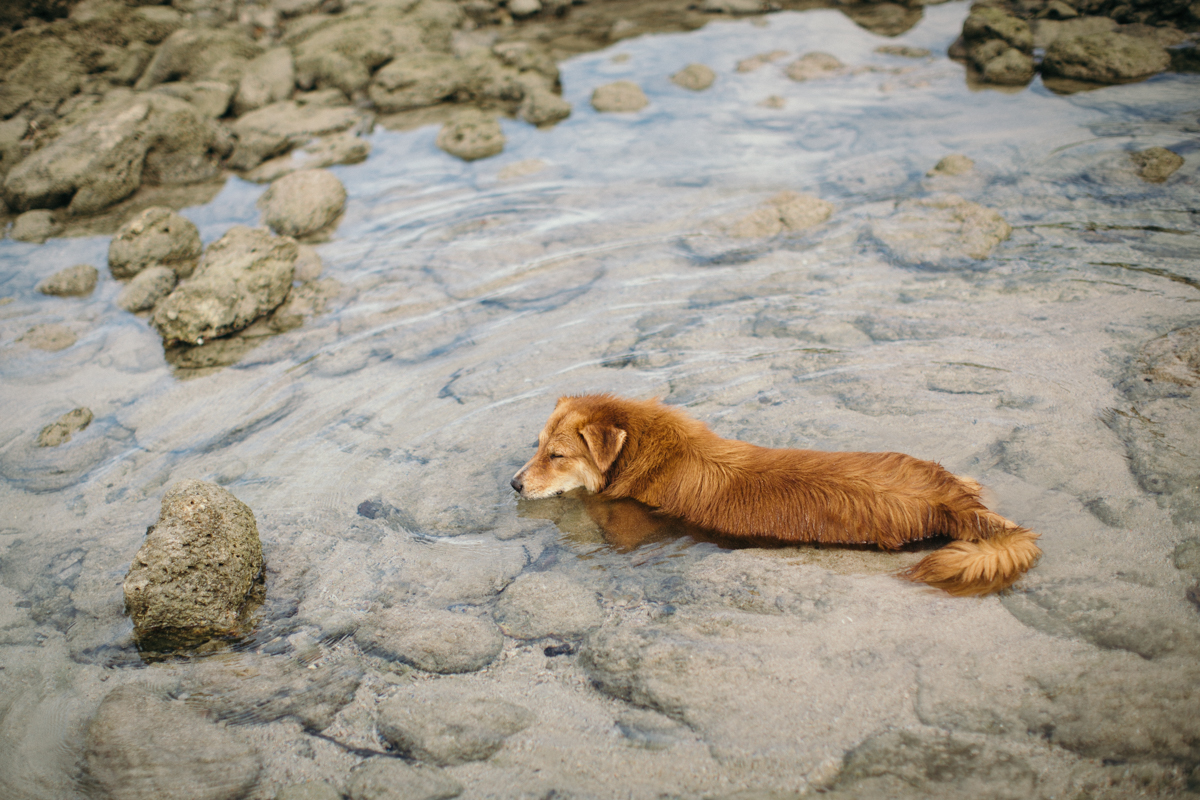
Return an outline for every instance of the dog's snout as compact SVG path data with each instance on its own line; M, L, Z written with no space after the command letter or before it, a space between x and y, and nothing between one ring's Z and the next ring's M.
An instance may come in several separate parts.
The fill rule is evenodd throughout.
M523 482L519 475L518 476L514 476L510 483L513 489L519 493L522 493L523 489Z

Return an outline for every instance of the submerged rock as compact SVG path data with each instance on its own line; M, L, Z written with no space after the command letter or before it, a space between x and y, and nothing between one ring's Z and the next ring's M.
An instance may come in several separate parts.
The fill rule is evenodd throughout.
M949 268L966 259L982 260L988 257L995 246L1009 237L1012 228L998 213L953 194L943 194L921 199L912 199L899 202L894 216L876 222L872 227L872 233L898 260L939 269Z
M448 153L467 161L471 161L496 155L503 151L505 139L501 126L495 117L479 112L462 113L458 118L445 124L437 136L436 143L439 148Z
M113 276L119 279L131 278L150 266L169 267L180 279L191 275L202 252L200 234L194 223L166 207L151 207L144 210L120 228L111 241L108 252L108 264Z
M601 112L636 112L646 107L649 102L645 94L637 84L630 81L617 81L596 88L592 94L591 103L595 110Z
M793 80L799 82L831 76L846 67L839 59L827 53L821 52L811 52L804 55L789 65L786 71L787 76Z
M60 230L60 226L56 224L51 211L39 209L25 212L17 217L9 234L13 240L41 244L53 236Z
M163 266L151 266L141 271L123 288L116 301L118 306L129 312L137 312L150 310L164 297L168 295L177 285L178 277L174 270Z
M538 639L552 636L567 638L580 636L601 625L604 617L595 593L561 573L538 572L521 576L506 588L498 601L494 615L501 628L507 635L522 639Z
M137 89L146 90L168 81L219 81L229 84L236 84L243 74L250 59L262 54L262 47L236 28L213 28L197 27L177 30L164 40L136 84Z
M75 333L70 329L62 325L50 323L33 326L17 340L34 348L53 352L65 349L75 344L77 340Z
M197 800L233 800L247 795L257 783L262 767L260 758L253 746L183 701L165 700L144 687L128 686L115 689L105 697L88 728L84 750L87 775L110 800L150 800L160 798L185 797Z
M477 671L493 661L503 649L503 635L491 620L445 611L406 607L394 607L379 612L354 635L361 648L410 664L428 672L445 673L461 673Z
M340 180L332 173L324 169L308 169L294 172L277 180L258 201L258 207L263 211L263 220L272 230L281 235L303 237L321 233L332 227L343 212L347 194Z
M485 695L463 695L461 689L447 689L435 684L421 684L399 694L379 706L377 713L379 733L398 751L416 759L443 766L456 765L489 758L503 746L505 739L529 726L536 716L527 708Z
M1100 32L1072 37L1059 37L1047 47L1041 68L1045 75L1101 83L1117 83L1141 79L1168 69L1171 63L1170 54L1161 44L1149 37L1138 37L1116 32Z
M272 311L284 301L293 282L294 266L298 253L296 242L291 238L275 236L263 230L235 226L223 237L209 246L193 276L179 284L174 291L156 306L152 321L167 344L180 342L193 345L243 329L256 319Z
M88 264L79 264L59 271L49 277L38 284L37 289L42 294L65 297L80 297L90 295L94 290L98 280L98 272L95 267Z
M240 614L255 583L261 578L263 567L262 549L253 512L226 490L214 484L187 479L172 486L163 497L159 521L151 527L123 582L125 603L139 636L162 634L182 634L193 638L234 633L240 626Z
M819 198L790 191L783 191L770 198L764 206L732 222L727 229L730 236L750 238L776 235L784 231L800 231L819 225L830 217L834 208L832 204Z
M672 82L684 88L695 91L699 91L709 88L715 80L716 76L712 69L703 64L693 63L671 76Z
M433 768L419 765L411 766L398 759L389 757L377 757L366 760L351 771L345 792L350 800L450 800L463 792L463 786L440 771Z
M1152 147L1145 150L1132 153L1130 157L1138 168L1139 176L1145 181L1155 183L1162 183L1185 163L1183 157L1172 151L1161 147Z
M952 154L943 158L926 174L930 177L939 175L952 176L960 176L969 173L975 166L973 159L961 154Z
M74 433L86 429L94 418L91 410L85 407L79 407L62 415L59 419L43 428L38 437L37 443L38 447L54 447L69 441Z

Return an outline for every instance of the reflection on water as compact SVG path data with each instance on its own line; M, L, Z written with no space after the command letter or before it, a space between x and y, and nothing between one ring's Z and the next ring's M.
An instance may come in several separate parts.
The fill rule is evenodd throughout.
M322 246L325 311L219 347L165 355L144 319L117 310L114 280L85 300L41 297L35 283L71 263L104 264L107 237L0 243L0 395L5 413L0 424L0 770L15 797L72 797L89 790L81 766L100 701L119 684L148 685L147 715L199 708L254 756L256 799L311 779L345 789L351 769L372 753L397 753L383 702L431 683L533 709L537 719L489 758L438 768L464 787L463 796L715 796L855 785L854 763L940 763L956 792L1003 763L1035 797L1072 792L1176 791L1196 758L1194 678L1200 622L1187 598L1194 507L1196 458L1190 388L1142 390L1137 357L1145 343L1197 322L1196 75L1058 97L1037 82L1023 92L973 91L946 52L968 9L952 3L926 7L921 21L892 41L826 9L718 23L696 31L629 38L561 64L572 117L548 131L505 120L506 152L467 164L436 150L436 127L375 131L366 164L336 168L350 201L334 240ZM578 497L522 502L507 488L557 395L599 390L684 404L722 435L770 446L907 451L990 485L1000 513L1042 533L1045 558L1011 597L959 602L891 577L921 554L864 549L736 547L632 505ZM255 510L267 562L266 597L247 638L165 658L142 658L123 612L120 584L167 487L185 477L218 482ZM934 268L907 263L873 234L902 200L950 192L1001 213L1014 232L987 257ZM731 238L723 227L784 189L815 194L836 206L822 226L756 239ZM259 187L231 179L211 203L185 211L210 243L233 224L253 222ZM429 672L417 641L427 620L466 631L455 658L482 652L479 672ZM519 602L551 631L533 641L505 633L501 652L486 654L498 602ZM639 114L597 114L588 103L595 86L617 80L638 81L651 103ZM1128 155L1157 144L1189 159L1167 184L1141 182ZM82 405L96 420L53 453L32 446L43 425ZM785 65L809 50L829 51L850 67L835 77L795 83ZM77 343L54 353L17 341L31 326L64 326ZM698 94L672 84L668 76L702 60L719 78ZM968 154L976 167L960 176L926 174L947 153ZM563 627L588 601L600 607L601 629ZM568 581L573 597L535 594L532 575ZM929 59L875 52L883 42L931 50ZM778 49L790 55L742 73L737 62ZM1151 734L1131 742L1125 720L1137 718ZM1137 763L1133 779L1101 761Z

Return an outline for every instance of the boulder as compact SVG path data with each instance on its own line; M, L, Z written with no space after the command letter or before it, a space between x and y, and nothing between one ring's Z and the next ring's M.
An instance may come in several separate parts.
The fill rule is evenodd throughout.
M827 53L821 52L810 52L793 62L787 67L786 74L792 80L801 82L813 79L828 77L843 69L845 65L837 58Z
M372 80L368 91L371 99L380 112L389 113L430 106L455 97L472 82L471 67L467 61L445 53L415 52L399 57L378 71Z
M265 224L280 235L303 237L320 233L333 226L344 210L346 198L346 192L340 180L326 169L307 169L294 172L279 179L264 193L258 202Z
M448 611L406 607L394 607L379 612L355 632L356 641L364 650L407 663L425 671L447 674L473 672L483 668L497 657L503 648L503 635L491 620Z
M375 757L364 761L351 771L346 788L348 800L449 800L462 793L463 787L456 781L436 769L419 765L411 766L398 759L389 757Z
M210 245L192 277L182 282L156 306L152 320L167 345L179 342L193 345L243 329L256 319L272 311L282 303L291 287L298 250L294 239L275 236L263 230L236 226L219 240Z
M1108 84L1136 80L1167 70L1171 65L1170 53L1151 37L1138 37L1112 31L1069 37L1058 37L1047 48L1040 68L1045 75Z
M285 47L276 47L251 60L247 65L232 101L234 116L241 116L256 109L278 101L286 100L290 97L295 86L295 71L291 51Z
M581 636L602 624L604 616L595 593L561 573L538 572L521 576L505 589L496 606L494 617L506 635L522 639L538 639L548 637L570 638Z
M95 267L88 264L79 264L59 271L37 284L37 291L47 295L67 297L80 297L90 295L94 290L98 280L98 272Z
M715 80L716 74L708 66L698 63L693 63L671 76L672 82L684 88L694 91L699 91L709 88Z
M597 87L592 94L591 103L595 110L601 112L636 112L646 107L649 102L645 94L637 84L630 81L617 81Z
M111 241L108 252L108 262L111 273L118 279L132 278L151 266L168 267L181 279L191 275L202 253L202 245L198 229L191 221L168 208L155 206L144 210L120 228Z
M196 27L177 30L164 40L136 84L137 90L146 90L166 81L196 81L214 80L237 86L250 60L262 53L262 47L236 28L214 28Z
M969 51L973 45L994 40L999 40L1022 52L1031 53L1034 45L1032 30L1026 21L1008 13L1001 7L980 4L973 7L963 25L962 34Z
M969 259L981 260L988 257L995 246L1011 234L1011 227L997 212L968 201L957 195L944 194L899 202L894 216L876 222L872 227L872 235L887 247L894 257L907 263L946 270Z
M91 410L85 407L80 407L66 413L57 420L43 428L38 437L37 443L38 447L55 447L69 441L73 434L87 428L94 418Z
M226 490L214 484L186 479L175 484L164 494L159 520L147 532L147 537L134 558L123 584L126 608L139 636L175 633L197 638L237 632L241 613L253 587L263 574L262 549L253 512Z
M1184 164L1184 158L1173 151L1160 147L1152 147L1145 150L1132 153L1131 159L1137 167L1139 176L1145 181L1155 183L1162 183Z
M365 90L371 79L371 73L395 58L426 50L421 29L416 25L393 22L378 14L350 14L316 27L294 38L289 42L295 54L297 84L303 88L337 88L349 97Z
M503 151L505 138L498 120L493 116L480 112L473 111L462 113L455 119L445 124L437 136L436 143L439 148L466 161L471 161L496 155Z
M122 290L115 302L119 307L130 312L146 311L152 309L158 301L167 296L177 286L178 276L174 270L164 266L151 266L136 274Z
M505 739L529 726L536 716L527 708L495 698L477 694L464 695L461 688L447 689L437 684L414 685L380 705L377 711L377 726L381 735L399 752L416 759L442 766L456 765L489 758L503 746Z
M1028 23L996 6L976 5L963 25L963 42L967 56L978 71L980 77L984 82L1002 85L1024 85L1033 79L1035 69L1032 55L1034 44L1033 33Z
M52 212L42 209L34 209L18 215L9 234L13 240L41 244L53 236L60 230L60 226L55 222Z

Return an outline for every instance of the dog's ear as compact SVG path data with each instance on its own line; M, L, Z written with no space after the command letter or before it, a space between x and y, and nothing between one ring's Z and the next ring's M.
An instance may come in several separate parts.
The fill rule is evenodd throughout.
M606 472L615 461L626 439L626 432L614 426L600 423L593 423L580 428L580 434L587 445L592 456L601 472Z

